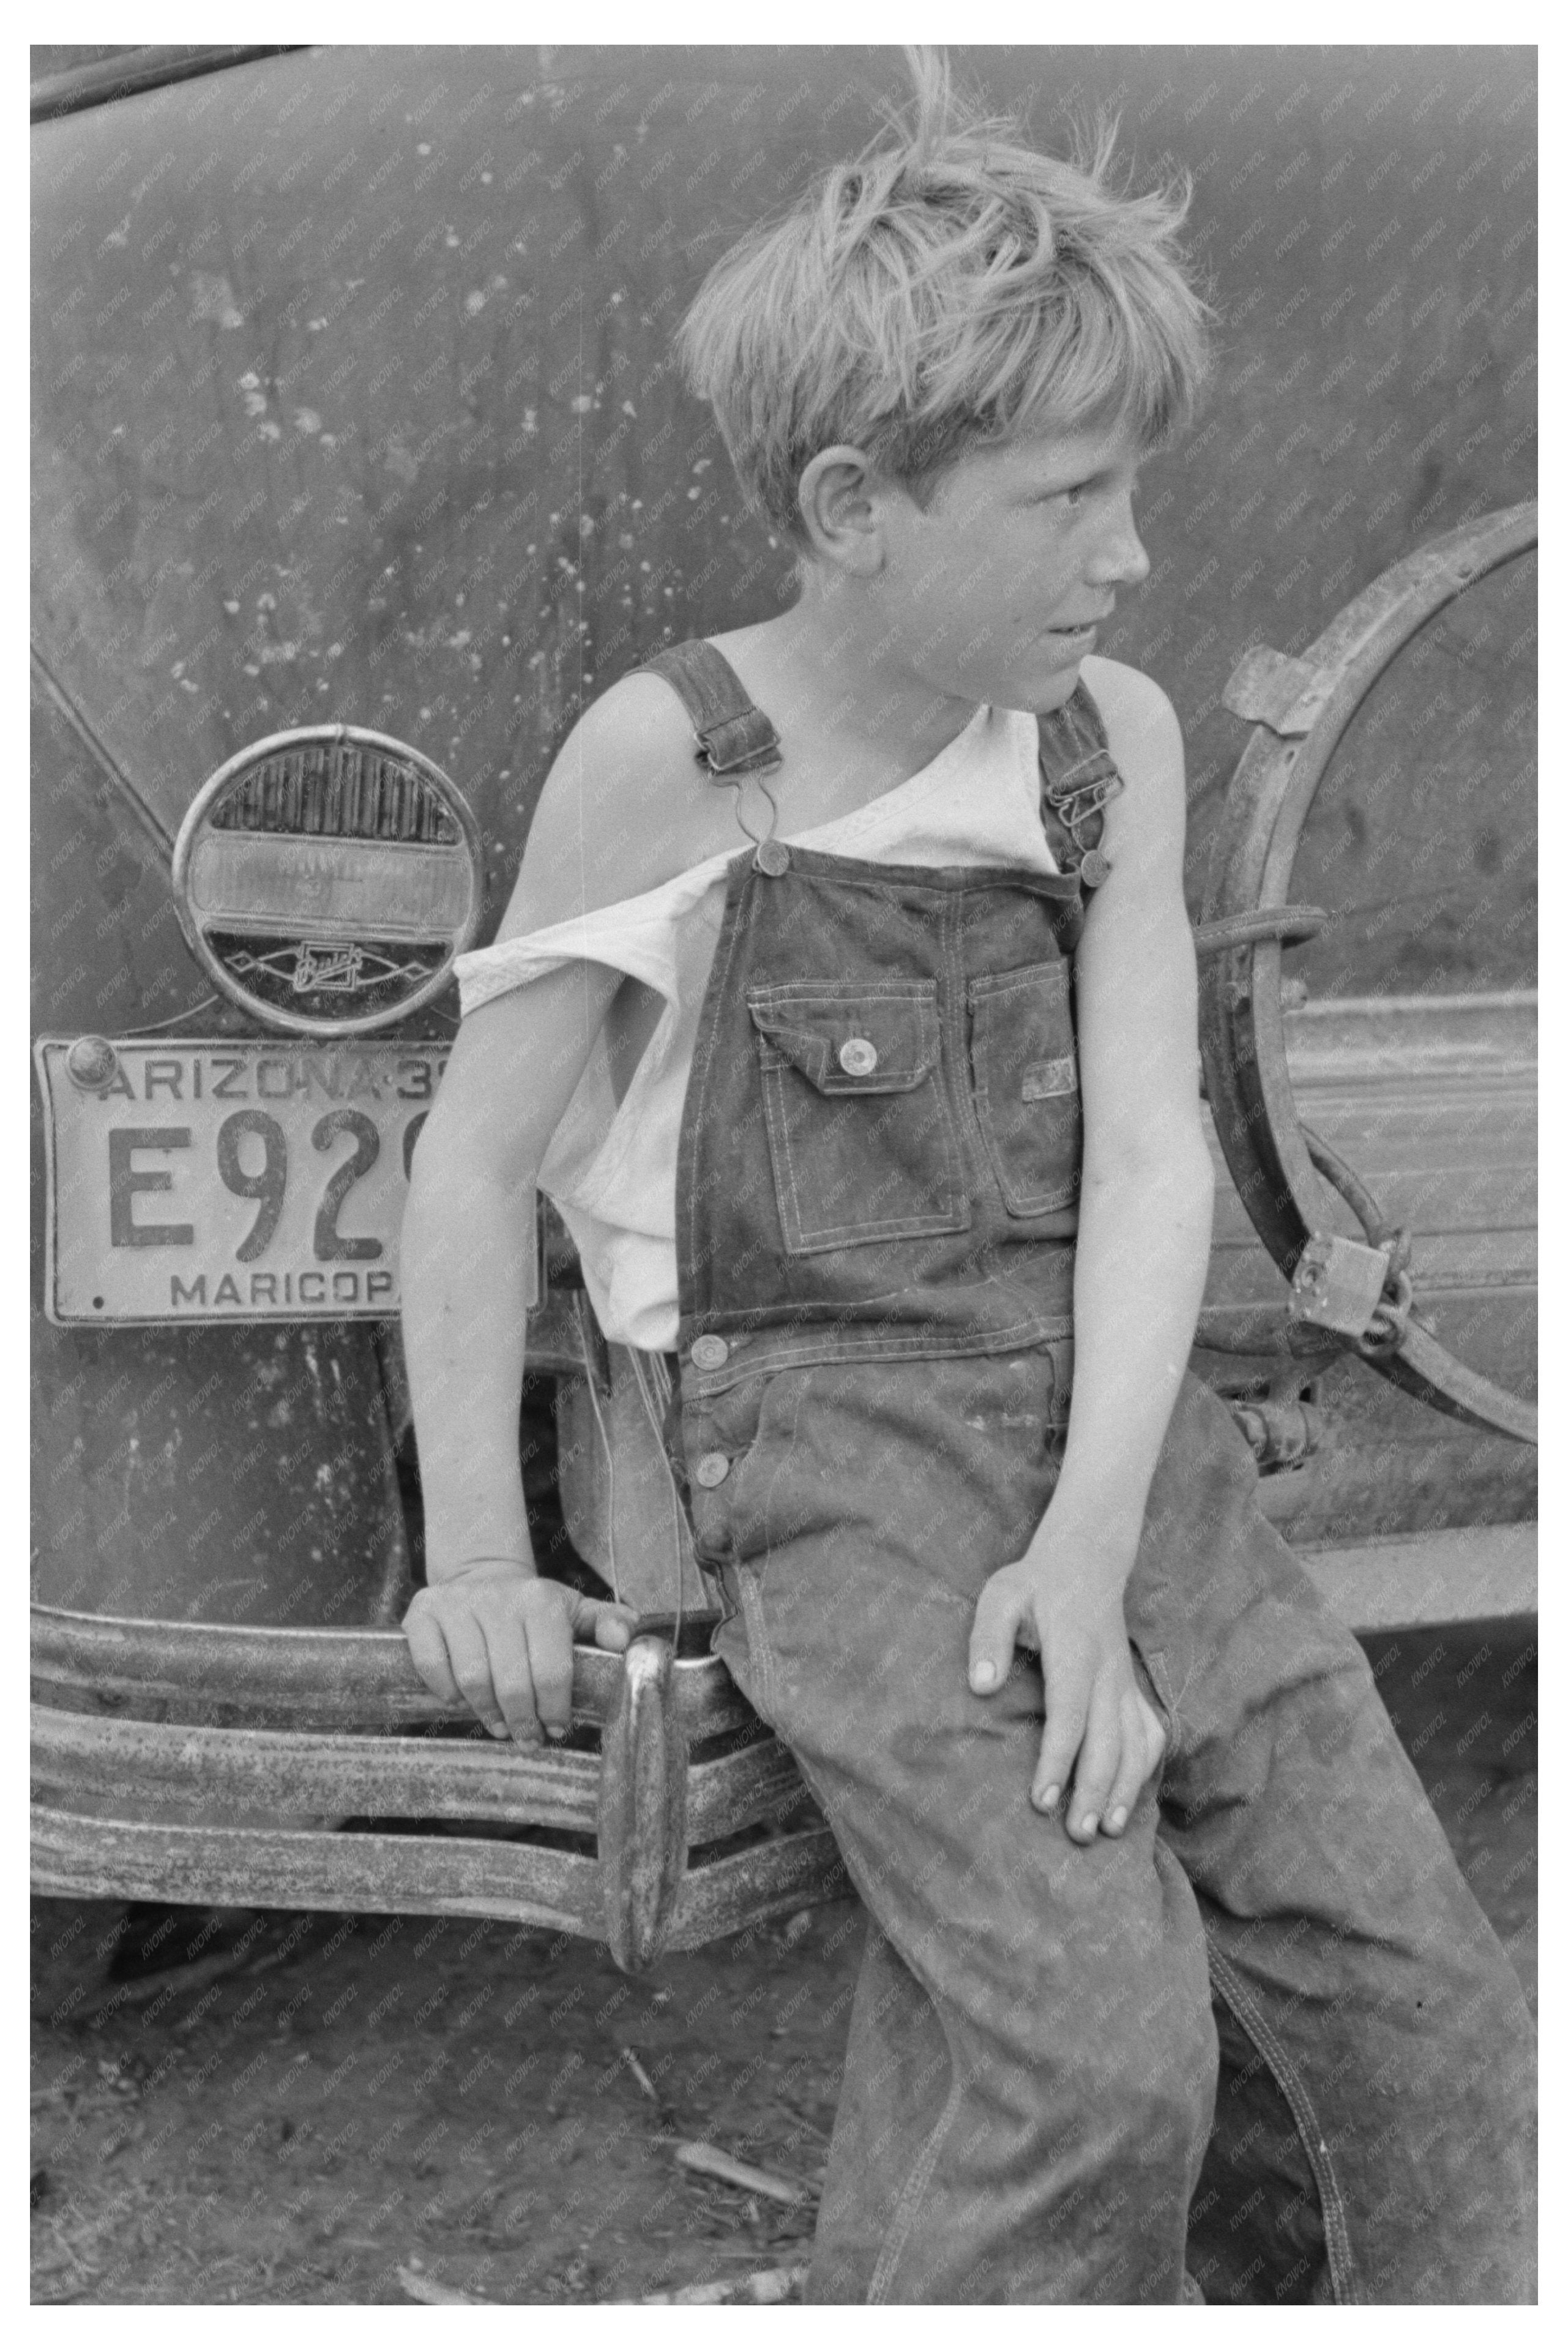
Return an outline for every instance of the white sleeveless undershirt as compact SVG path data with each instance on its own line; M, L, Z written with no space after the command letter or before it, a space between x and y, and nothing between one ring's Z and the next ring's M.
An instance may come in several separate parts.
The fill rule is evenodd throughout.
M663 998L664 1009L617 1108L602 1032L540 1170L539 1185L554 1201L578 1250L589 1298L607 1337L649 1351L672 1350L677 1344L676 1172L678 1139L698 1024L722 924L730 848L646 893L460 957L456 964L463 1016L556 968L582 960L634 976ZM1038 728L1034 715L981 704L963 731L916 775L844 816L809 830L779 834L786 841L860 859L925 866L983 865L1056 872L1039 816Z

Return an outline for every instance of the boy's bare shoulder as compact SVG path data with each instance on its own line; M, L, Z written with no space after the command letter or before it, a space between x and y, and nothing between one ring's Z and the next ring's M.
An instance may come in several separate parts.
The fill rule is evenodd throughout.
M1168 696L1152 678L1124 662L1089 654L1082 664L1083 680L1102 713L1111 753L1125 771L1127 763L1140 771L1149 763L1167 764L1173 749L1179 761L1181 737L1179 722Z
M1128 788L1106 808L1105 846L1114 863L1119 858L1180 883L1186 829L1186 792L1183 748L1179 723L1168 695L1150 677L1124 663L1090 656L1083 663L1084 681L1100 710L1110 753Z
M732 842L733 826L729 793L716 791L697 763L691 723L674 691L656 677L633 673L618 681L586 710L561 747L543 787L528 833L518 881L497 937L519 935L649 890Z

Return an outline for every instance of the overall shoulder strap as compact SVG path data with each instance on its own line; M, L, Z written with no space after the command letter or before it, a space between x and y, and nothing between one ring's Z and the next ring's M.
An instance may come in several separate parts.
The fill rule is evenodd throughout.
M1038 715L1039 763L1042 785L1041 815L1048 843L1062 872L1077 875L1085 888L1096 888L1107 878L1111 865L1100 848L1106 805L1126 787L1109 750L1101 714L1086 686L1081 681L1061 709Z
M680 697L691 719L699 744L698 756L714 779L730 783L745 775L764 773L781 764L782 753L776 731L765 714L751 702L732 666L718 650L704 639L692 639L661 650L641 664L641 670L662 677Z

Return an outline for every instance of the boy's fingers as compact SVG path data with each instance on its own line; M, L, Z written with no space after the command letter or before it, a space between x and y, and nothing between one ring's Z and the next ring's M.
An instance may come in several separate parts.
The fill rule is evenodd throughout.
M527 1654L538 1724L547 1732L561 1736L570 1729L573 1662L572 1620L566 1608L554 1607L535 1608L527 1618Z
M637 1619L635 1612L615 1602L597 1601L583 1596L580 1606L574 1608L573 1630L576 1636L590 1638L598 1648L614 1651L623 1651L628 1647Z
M1032 1800L1047 1814L1057 1811L1083 1740L1086 1713L1085 1703L1076 1692L1054 1696L1049 1679L1046 1688L1046 1716L1040 1757L1033 1783Z
M1085 1841L1092 1839L1106 1814L1107 1799L1121 1756L1121 1724L1119 1706L1102 1680L1097 1681L1091 1696L1085 1734L1080 1750L1074 1794L1068 1819L1068 1833Z
M535 1743L540 1736L536 1696L522 1621L515 1617L497 1619L493 1616L480 1620L492 1690L507 1733L515 1742Z
M483 1631L472 1616L443 1619L441 1627L452 1674L463 1700L494 1737L504 1737L508 1727L497 1702L492 1680L488 1653Z
M1143 1696L1141 1690L1135 1690L1135 1697L1149 1754L1147 1771L1152 1772L1164 1756L1167 1741L1166 1727L1160 1717Z
M971 1689L983 1696L1001 1687L1011 1670L1015 1643L1025 1604L1021 1596L1007 1586L1001 1576L992 1576L983 1587L975 1609L969 1647L969 1678Z
M405 1617L403 1625L413 1665L427 1687L440 1700L455 1706L462 1702L462 1694L452 1672L440 1624L436 1617L422 1607L411 1607Z
M1141 1718L1135 1694L1125 1700L1121 1710L1121 1759L1106 1799L1101 1820L1102 1832L1114 1836L1119 1835L1158 1756L1150 1751L1146 1724Z

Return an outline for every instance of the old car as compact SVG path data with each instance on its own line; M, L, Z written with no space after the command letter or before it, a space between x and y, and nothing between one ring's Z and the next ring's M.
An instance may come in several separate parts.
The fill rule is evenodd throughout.
M610 1564L646 1619L628 1658L578 1654L574 1737L550 1755L496 1749L424 1691L396 1627L421 1571L418 1461L398 1338L398 1231L410 1159L457 1019L452 961L499 920L549 758L587 699L661 644L770 611L789 590L786 553L739 502L712 430L669 367L668 337L711 256L808 170L867 136L898 78L890 51L512 48L56 51L34 88L34 1882L42 1891L137 1900L477 1912L603 1936L626 1968L843 1884L837 1856L788 1761L707 1652L702 1588L560 1228L544 1216L521 1437L536 1540L555 1572L592 1583ZM1137 151L1193 171L1195 219L1228 320L1225 366L1210 420L1148 474L1155 575L1108 646L1168 683L1189 732L1205 1074L1223 1194L1195 1365L1229 1399L1260 1461L1267 1509L1357 1628L1518 1613L1534 1607L1533 731L1529 172L1515 171L1529 88L1511 52L1469 96L1418 54L1394 78L1344 52L1227 53L1178 92L1159 52L970 51L959 61L1049 138L1091 100L1119 105ZM1443 239L1382 234L1430 157L1424 203L1455 213Z

